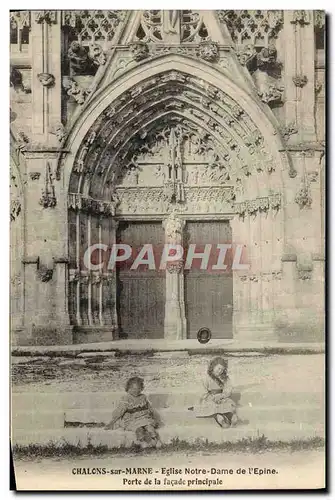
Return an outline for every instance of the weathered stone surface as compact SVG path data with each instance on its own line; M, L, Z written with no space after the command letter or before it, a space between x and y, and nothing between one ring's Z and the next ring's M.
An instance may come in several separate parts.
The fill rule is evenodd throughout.
M245 246L251 261L251 269L234 272L234 286L225 298L224 311L215 301L208 275L201 288L209 293L191 299L182 262L171 263L166 270L164 299L156 301L158 286L143 302L145 311L136 318L143 333L148 320L164 326L165 340L189 339L193 300L208 303L206 323L215 322L216 334L242 341L322 341L324 337L324 262L312 260L308 270L299 268L300 256L318 254L324 250L325 148L325 98L323 90L325 78L324 23L312 11L214 11L192 12L190 25L182 11L159 11L152 23L142 11L136 12L140 25L135 34L128 25L128 13L113 10L112 19L94 11L39 12L10 11L11 25L18 39L11 46L11 118L12 122L11 171L11 320L16 344L66 345L81 340L98 342L118 339L118 325L128 320L134 300L129 300L123 319L118 318L116 279L112 273L79 269L76 248L100 241L109 244L115 240L118 219L139 220L154 224L172 218L179 227L166 238L173 243L186 241L192 219L207 225L229 219L233 240ZM72 124L71 133L77 140L73 150L67 149L63 123ZM129 338L138 339L138 327L127 324ZM29 55L24 65L20 48L23 41ZM37 57L31 45L49 47ZM288 252L296 255L296 262L281 259ZM230 324L220 331L228 312L232 317ZM31 36L22 41L27 27ZM59 45L62 27L65 42ZM127 43L120 37L129 32ZM73 350L68 356L79 354Z
M184 350L186 351L180 351L160 352L156 352L154 355L155 358L170 359L176 359L178 358L185 359L189 358L189 354L188 351Z

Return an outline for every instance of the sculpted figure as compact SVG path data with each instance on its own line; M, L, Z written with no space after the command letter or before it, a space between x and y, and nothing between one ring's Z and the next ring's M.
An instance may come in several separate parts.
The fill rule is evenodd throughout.
M100 45L96 43L94 43L90 45L89 52L89 59L90 57L92 63L96 66L104 65L106 62L106 57Z
M177 216L175 212L172 212L168 218L163 222L163 226L165 230L166 238L166 242L173 244L181 244L182 240L183 230L185 225L185 221L181 219Z
M68 55L70 67L70 73L73 75L79 75L88 74L91 68L91 63L89 59L87 50L77 41L73 41L70 46L68 51Z

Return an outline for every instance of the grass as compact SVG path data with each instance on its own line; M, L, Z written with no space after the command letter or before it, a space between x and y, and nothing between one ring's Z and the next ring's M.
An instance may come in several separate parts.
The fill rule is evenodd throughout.
M206 452L244 452L253 454L261 453L265 451L288 451L293 452L319 449L325 447L325 439L320 437L315 437L303 440L279 441L270 441L264 434L260 436L244 438L234 442L229 441L221 443L217 443L199 439L192 443L177 438L172 440L169 444L163 445L161 449L145 450L145 454L154 454L180 452L197 452L201 451ZM140 451L136 446L111 448L106 445L100 445L94 446L89 442L83 447L79 440L76 446L65 441L59 444L52 442L45 445L36 445L32 444L24 446L20 445L14 445L12 449L15 459L25 458L50 457L66 458L84 456L101 456L112 453L116 455L125 455Z

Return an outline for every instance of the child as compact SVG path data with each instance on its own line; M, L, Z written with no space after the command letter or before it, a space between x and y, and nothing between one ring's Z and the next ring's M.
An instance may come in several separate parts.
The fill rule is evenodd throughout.
M207 372L207 376L204 384L206 392L201 399L199 406L188 408L191 410L195 410L196 418L214 418L217 424L223 427L229 427L236 424L237 420L236 409L236 403L231 399L232 387L228 374L228 362L224 359L220 357L216 357L210 361Z
M159 423L152 407L147 398L143 393L144 386L144 382L142 378L134 376L127 381L125 389L127 394L121 400L113 412L111 420L105 429L112 429L119 420L120 427L128 431L134 431L136 435L136 440L137 444L144 448L151 446L160 446L160 439L156 429Z

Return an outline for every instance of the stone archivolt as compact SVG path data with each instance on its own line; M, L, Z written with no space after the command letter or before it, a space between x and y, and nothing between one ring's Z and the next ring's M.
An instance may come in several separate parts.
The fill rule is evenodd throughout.
M244 177L263 171L270 173L275 170L274 159L266 150L263 136L253 122L236 101L220 90L192 76L176 71L170 71L144 81L123 94L102 113L86 136L75 160L71 183L77 188L70 187L70 191L85 190L93 199L107 199L115 189L121 190L123 185L134 185L139 189L149 186L138 186L143 164L151 163L157 180L149 185L160 185L165 203L182 202L196 195L195 185L216 187L230 192L230 201L240 194L235 186L242 187ZM168 176L169 167L177 172L173 179ZM173 130L175 145L171 148L171 134ZM134 196L121 194L123 199ZM173 150L174 160L168 157Z

